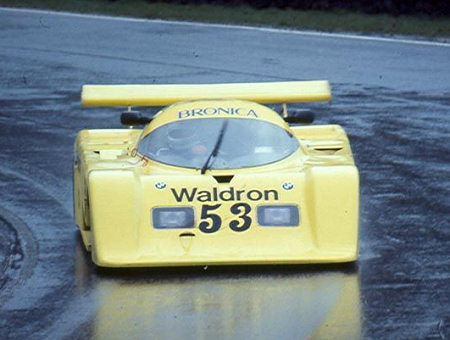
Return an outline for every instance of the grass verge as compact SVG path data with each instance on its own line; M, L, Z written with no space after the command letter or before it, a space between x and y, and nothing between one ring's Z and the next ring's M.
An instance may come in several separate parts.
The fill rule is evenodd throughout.
M308 30L314 30L334 32L349 32L416 35L431 37L450 37L450 19L425 16L400 16L396 17L384 14L370 15L346 11L303 11L287 9L283 10L273 8L257 10L247 6L229 7L210 5L184 5L159 2L150 2L143 0L119 0L115 1L103 0L72 0L68 1L52 0L1 0L0 5L10 7L21 7L46 9L84 13L89 13L146 18L185 20L204 22L240 24L259 26L269 26Z

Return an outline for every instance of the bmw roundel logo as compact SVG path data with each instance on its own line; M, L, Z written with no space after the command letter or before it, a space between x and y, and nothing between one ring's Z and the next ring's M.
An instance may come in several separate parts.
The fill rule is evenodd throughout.
M282 185L283 189L287 190L291 190L294 186L292 182L284 182Z
M164 189L166 187L166 183L161 181L159 183L158 181L155 185L156 188L159 189Z

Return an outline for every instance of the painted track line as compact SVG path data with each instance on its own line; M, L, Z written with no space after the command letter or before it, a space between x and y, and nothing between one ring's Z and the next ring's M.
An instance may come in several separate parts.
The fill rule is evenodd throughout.
M145 23L153 23L167 25L189 26L210 28L233 29L253 31L263 32L267 33L284 34L330 38L345 39L378 42L417 45L439 47L450 47L450 43L436 41L418 40L399 38L392 38L341 33L332 33L313 31L303 31L277 28L263 27L257 27L238 25L210 23L202 23L187 21L180 21L156 19L133 18L127 17L116 17L104 15L51 11L47 10L0 7L0 11L9 12L20 12L36 14L43 14L70 17L79 18L118 21Z

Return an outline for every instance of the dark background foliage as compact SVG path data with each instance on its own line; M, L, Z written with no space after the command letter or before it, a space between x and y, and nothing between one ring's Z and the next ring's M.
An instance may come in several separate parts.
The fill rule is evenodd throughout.
M371 14L382 13L386 13L394 15L409 14L424 14L436 16L450 16L450 0L381 0L377 1L365 0L354 1L350 0L165 0L165 2L188 4L196 4L205 3L236 6L234 5L248 4L256 8L266 8L270 7L299 9L304 10L324 10L341 9L352 10Z

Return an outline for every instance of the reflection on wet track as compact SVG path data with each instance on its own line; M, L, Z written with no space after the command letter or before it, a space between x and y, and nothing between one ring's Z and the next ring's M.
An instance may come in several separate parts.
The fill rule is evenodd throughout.
M300 339L357 339L361 338L359 288L357 270L344 267L331 270L308 270L303 267L262 267L215 269L181 268L138 270L100 270L100 280L93 286L90 261L81 247L77 248L75 273L76 283L81 292L90 291L89 296L95 312L89 323L90 334L93 339L155 338L170 339L180 338L189 339L207 339L224 337L234 339L289 338L293 334Z

